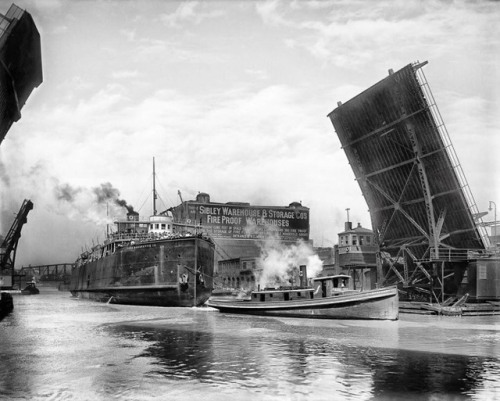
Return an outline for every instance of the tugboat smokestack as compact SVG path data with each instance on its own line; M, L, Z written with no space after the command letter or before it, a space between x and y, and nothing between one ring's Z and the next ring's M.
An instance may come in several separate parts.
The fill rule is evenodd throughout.
M301 287L307 287L308 283L307 274L307 269L305 265L301 265L299 268L300 284Z

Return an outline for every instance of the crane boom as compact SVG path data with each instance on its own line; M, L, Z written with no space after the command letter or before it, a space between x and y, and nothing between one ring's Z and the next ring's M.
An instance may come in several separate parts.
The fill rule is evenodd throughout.
M24 200L24 201L8 233L1 244L0 253L0 275L4 275L6 273L13 273L17 246L21 233L22 226L27 222L27 216L29 211L33 209L33 203L29 200Z

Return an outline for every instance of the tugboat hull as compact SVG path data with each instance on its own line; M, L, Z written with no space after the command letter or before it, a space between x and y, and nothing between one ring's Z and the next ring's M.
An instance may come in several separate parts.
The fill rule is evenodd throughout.
M289 290L289 300L268 301L259 301L259 292L251 295L258 295L251 300L233 300L209 299L207 305L225 313L234 313L273 316L333 319L358 319L381 320L397 320L399 315L399 301L398 292L396 286L374 290L359 292L354 291L329 297L308 299L293 299ZM300 294L307 291L302 290L294 292ZM311 298L314 291L310 288ZM276 291L273 296L276 298Z

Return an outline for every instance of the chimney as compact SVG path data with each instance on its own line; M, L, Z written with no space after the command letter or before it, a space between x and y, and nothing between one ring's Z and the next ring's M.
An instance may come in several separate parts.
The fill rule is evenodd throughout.
M308 285L307 272L306 265L301 265L299 268L300 286L301 287L307 287Z
M352 229L352 222L348 222L350 221L346 222L345 223L345 231L353 230Z
M127 213L127 220L130 221L139 221L139 213L138 213L134 211Z

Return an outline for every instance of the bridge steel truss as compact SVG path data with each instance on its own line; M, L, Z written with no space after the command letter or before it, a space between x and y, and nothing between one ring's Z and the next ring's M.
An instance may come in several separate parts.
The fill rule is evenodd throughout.
M407 66L396 72L389 70L389 76L345 103L341 103L327 116L330 118L367 203L379 248L377 261L378 269L378 282L382 285L398 284L403 294L413 299L442 302L446 296L456 294L469 260L479 257L489 245L486 229L475 218L479 213L444 124L422 69L427 62L421 63L416 62Z
M35 277L38 281L68 281L71 275L72 270L74 267L74 263L61 263L57 264L40 265L32 266L23 266L17 273L18 276L31 276Z

